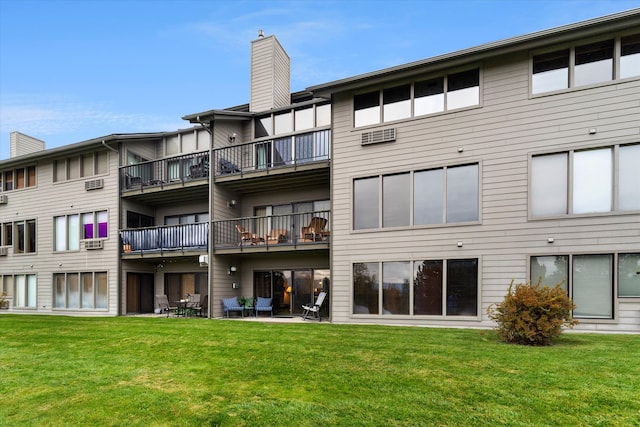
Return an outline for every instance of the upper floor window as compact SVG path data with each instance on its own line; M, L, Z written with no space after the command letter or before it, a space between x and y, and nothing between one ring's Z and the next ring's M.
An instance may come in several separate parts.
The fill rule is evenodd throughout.
M165 225L193 224L198 223L205 222L209 222L209 213L197 213L195 214L188 214L169 216L165 216Z
M640 34L575 46L533 56L532 61L532 93L536 94L601 83L614 80L616 76L615 71L619 70L619 78L635 77L640 76Z
M294 108L292 109L262 116L256 117L254 121L254 138L260 138L279 135L284 135L317 127L329 126L331 123L331 104L314 105Z
M54 175L52 181L59 182L108 173L108 152L104 151L98 151L78 156L71 157L54 161L53 168Z
M354 126L358 127L393 121L418 116L478 105L480 101L480 76L478 68L435 78L383 89L356 95L354 97Z
M396 174L357 179L354 181L353 200L353 229L361 229L415 225L442 224L479 221L479 164L471 164Z
M54 248L55 251L70 251L79 250L80 246L80 239L108 238L108 218L107 211L99 211L95 212L58 216L54 217L54 237L55 235Z
M29 167L19 168L12 170L0 172L0 191L8 191L36 186L36 166L27 166Z
M640 144L629 145L534 156L531 163L531 214L536 217L620 211L640 210L640 188L637 184L640 180L640 173L637 167L640 162ZM617 177L617 192L615 184Z

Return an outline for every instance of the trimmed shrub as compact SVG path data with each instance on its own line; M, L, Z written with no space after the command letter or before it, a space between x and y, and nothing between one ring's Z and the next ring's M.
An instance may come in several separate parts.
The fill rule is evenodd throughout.
M572 311L576 307L560 283L551 288L547 286L541 286L539 280L534 285L532 282L514 285L512 281L503 302L490 306L487 311L490 318L498 323L499 336L504 342L535 346L550 345L554 339L561 334L563 326L571 328L578 323L572 316Z

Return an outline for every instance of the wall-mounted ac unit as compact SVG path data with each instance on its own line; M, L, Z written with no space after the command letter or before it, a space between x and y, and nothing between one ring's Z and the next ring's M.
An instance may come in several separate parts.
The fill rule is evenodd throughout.
M389 128L387 129L379 130L368 132L364 132L361 136L361 145L367 145L385 142L395 141L396 137L396 128Z
M8 196L6 195L0 195L0 204L7 204L8 202Z
M0 256L7 256L8 252L8 247L0 247Z
M99 240L95 239L97 240L87 240L84 242L86 250L90 250L103 249L104 245L104 244L103 240Z
M199 258L199 263L201 267L209 266L208 265L208 255L200 255Z
M95 179L93 180L85 181L85 190L89 191L92 190L98 189L102 189L104 185L104 180L102 179Z

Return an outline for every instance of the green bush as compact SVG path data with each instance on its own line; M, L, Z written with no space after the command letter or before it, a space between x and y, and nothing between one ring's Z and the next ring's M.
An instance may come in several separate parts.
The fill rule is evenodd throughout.
M490 318L498 323L498 330L500 337L504 342L528 345L550 345L554 339L561 334L563 326L571 328L578 323L572 316L572 311L576 307L560 283L551 288L547 286L541 286L539 279L537 283L510 284L508 293L505 297L503 302L488 307L488 314Z

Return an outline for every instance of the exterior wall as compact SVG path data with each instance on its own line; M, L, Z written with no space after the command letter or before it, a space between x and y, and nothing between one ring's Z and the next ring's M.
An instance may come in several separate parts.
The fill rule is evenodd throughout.
M41 151L45 149L45 142L19 132L10 132L10 157L12 158L27 154L33 153Z
M492 326L486 315L487 306L502 300L511 281L528 281L529 256L564 254L640 252L640 212L571 216L555 219L529 219L529 158L533 154L640 142L640 78L532 98L529 94L529 57L527 52L485 61L481 68L481 106L460 111L353 129L352 93L334 94L333 115L332 199L333 207L332 275L334 284L331 302L334 322L374 323L482 327ZM480 220L478 224L427 227L419 226L363 231L352 231L352 191L354 178L475 162L480 165ZM452 258L479 258L479 305L477 318L465 320L414 316L369 316L352 314L352 264L356 262L401 261ZM640 331L639 299L616 298L614 293L615 320L581 320L580 330ZM360 146L361 132L397 127L397 140L390 143ZM548 244L547 237L554 237L556 243ZM591 128L597 128L597 134L588 133Z
M118 314L118 270L119 248L118 225L118 155L108 150L108 173L53 183L54 168L52 159L42 160L37 163L37 186L8 192L9 204L0 205L0 222L36 219L36 253L14 254L11 247L7 256L0 257L0 275L19 274L37 274L36 308L15 309L11 300L11 311L32 314L52 314L98 316ZM66 273L103 272L107 271L108 289L108 309L68 309L54 308L53 273ZM54 252L54 216L78 214L105 210L108 212L108 238L104 239L104 249L86 250L81 242L79 250L74 251ZM85 180L104 179L104 188L89 191L85 190Z

